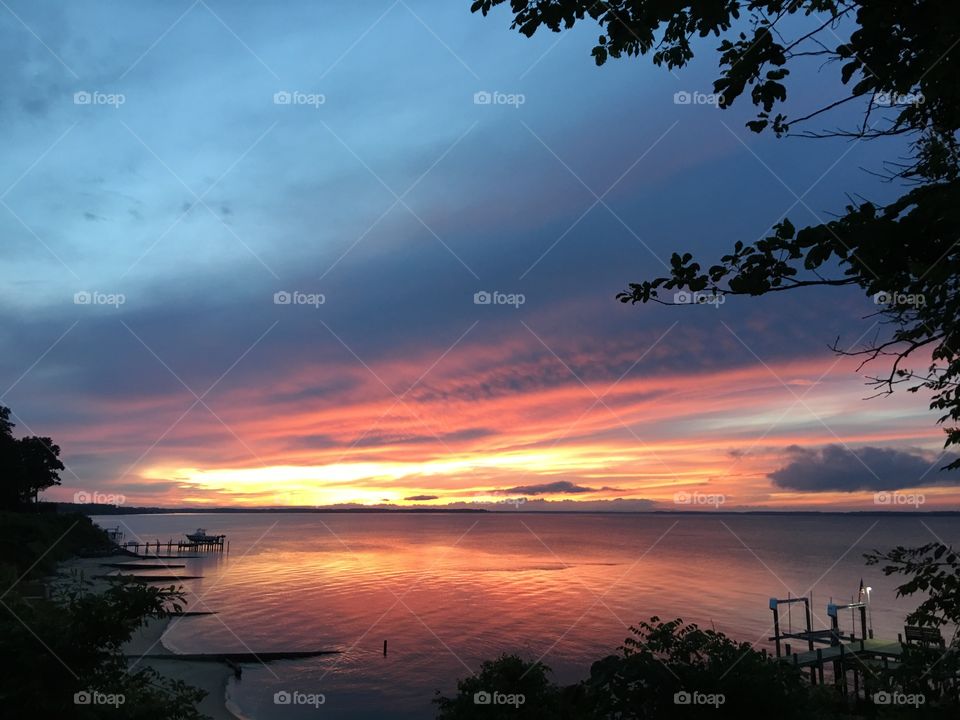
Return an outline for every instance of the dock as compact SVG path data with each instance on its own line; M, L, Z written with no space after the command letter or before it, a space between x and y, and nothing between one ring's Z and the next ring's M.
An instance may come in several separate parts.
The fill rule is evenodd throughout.
M132 540L117 544L119 548L133 553L139 557L164 558L175 558L184 557L179 553L186 552L220 552L229 551L229 545L225 535L218 535L199 542L184 540L174 540L170 538L165 544L158 539L152 542L145 542ZM160 555L161 548L166 549L166 555ZM154 554L149 554L152 549Z
M211 662L232 663L255 663L316 657L328 655L341 654L341 650L314 650L312 651L292 651L256 653L252 652L204 653L168 654L151 654L128 656L138 659L156 659Z
M131 582L142 582L146 583L165 582L172 582L186 580L202 579L205 576L193 575L185 575L181 576L175 575L143 575L124 573L95 575L91 579L117 580L115 579Z
M899 659L903 652L903 643L896 641L872 639L862 639L860 640L799 653L794 653L786 659L796 666L806 668L837 660L867 659L885 661L888 666L891 660L895 661Z
M878 672L897 668L907 647L937 648L946 651L946 644L938 629L929 627L904 626L904 633L895 640L874 638L872 624L868 621L869 605L869 591L863 601L854 601L844 604L828 603L826 609L832 627L820 629L812 628L810 604L812 599L806 597L770 598L769 607L773 614L774 635L768 639L775 642L775 660L809 671L811 685L822 685L829 680L846 695L851 687L855 696L867 697L878 678ZM801 603L803 627L795 632L790 621L787 631L783 631L780 607L784 605L790 608ZM839 620L841 612L850 610L855 628L845 634L841 629ZM804 651L794 652L790 640L807 646ZM825 678L825 669L830 669L830 678Z
M153 569L164 569L185 568L186 564L158 564L136 563L101 563L101 567L106 567L118 569L136 570Z

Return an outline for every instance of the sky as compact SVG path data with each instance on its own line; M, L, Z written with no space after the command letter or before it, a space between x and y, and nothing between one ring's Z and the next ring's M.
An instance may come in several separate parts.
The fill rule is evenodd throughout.
M871 300L846 287L688 307L628 306L614 298L628 283L663 275L673 251L692 251L711 263L738 241L754 242L785 216L801 227L842 211L850 192L883 203L898 192L867 172L897 149L870 143L778 139L746 130L753 109L741 103L723 112L705 100L717 71L710 38L691 67L671 73L644 60L592 62L596 26L527 38L510 29L509 11L471 15L468 2L346 2L13 2L0 9L0 116L6 137L0 147L0 404L11 407L18 433L51 436L62 448L62 483L44 498L163 506L402 505L578 510L713 509L954 509L958 475L941 472L943 435L923 393L872 399L855 360L834 355L830 343L856 349L879 331ZM806 107L839 90L815 66L792 88L791 107Z

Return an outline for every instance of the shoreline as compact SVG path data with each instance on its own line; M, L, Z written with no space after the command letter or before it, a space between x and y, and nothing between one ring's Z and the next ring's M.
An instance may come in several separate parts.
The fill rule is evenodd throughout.
M207 695L197 706L198 710L214 720L244 720L230 700L228 696L228 685L234 671L225 664L177 659L177 653L171 651L161 639L176 616L160 619L151 619L134 633L123 649L130 657L131 667L150 667L166 678L178 680L205 691ZM119 554L93 558L74 558L59 563L52 582L57 582L75 572L79 572L92 583L91 591L96 592L102 591L109 583L105 580L91 578L104 572L101 563L131 561L129 556ZM168 656L140 659L138 656L147 654ZM188 617L180 620L190 621Z

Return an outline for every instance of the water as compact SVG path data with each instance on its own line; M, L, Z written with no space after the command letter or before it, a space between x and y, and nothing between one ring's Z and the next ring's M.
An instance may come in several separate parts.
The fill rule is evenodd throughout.
M917 600L895 598L896 577L887 579L877 567L865 567L862 553L878 548L960 540L960 518L903 514L884 516L808 516L605 514L279 514L145 515L96 518L102 526L122 525L129 538L166 541L201 526L229 537L230 552L187 561L182 574L205 577L184 583L192 598L191 609L215 609L219 615L184 618L169 628L163 642L175 652L251 651L341 649L341 655L245 666L242 680L229 686L231 700L247 718L317 718L314 707L275 706L275 692L323 693L325 714L341 718L432 718L434 692L453 693L456 682L502 652L518 652L531 659L543 658L561 684L585 677L592 661L614 652L629 633L628 626L653 615L696 622L766 648L772 629L768 597L814 593L814 627L829 627L825 606L831 597L841 604L856 594L861 577L871 590L874 636L894 639ZM841 619L845 632L854 627L848 612ZM389 655L383 657L383 640L389 640Z

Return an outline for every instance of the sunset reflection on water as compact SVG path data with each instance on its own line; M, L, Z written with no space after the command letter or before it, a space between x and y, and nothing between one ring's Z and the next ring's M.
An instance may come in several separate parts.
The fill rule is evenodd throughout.
M793 516L646 514L626 515L487 513L422 515L347 514L252 514L127 516L121 520L142 539L166 539L201 525L229 536L230 552L187 561L184 573L205 576L185 583L192 596L191 609L216 609L217 616L183 618L170 628L163 642L178 652L310 650L338 649L342 655L246 666L241 682L231 684L230 695L244 714L254 718L270 717L272 693L285 687L326 694L326 710L340 717L376 717L376 708L392 707L395 716L428 717L434 690L451 691L456 682L502 652L516 652L551 665L559 682L572 682L587 675L591 662L615 651L636 623L655 615L692 621L767 648L772 625L767 599L813 592L814 626L828 627L825 606L830 598L846 603L857 591L861 576L873 589L873 623L877 637L895 637L912 602L894 598L894 580L862 562L864 551L933 540L932 531L948 542L960 539L960 519L948 517ZM840 617L846 631L851 627L850 617Z

